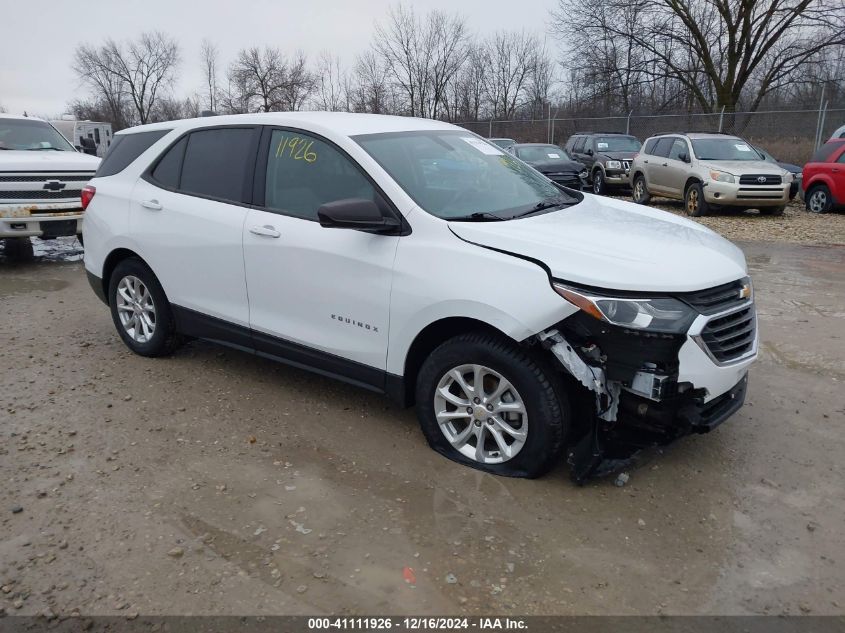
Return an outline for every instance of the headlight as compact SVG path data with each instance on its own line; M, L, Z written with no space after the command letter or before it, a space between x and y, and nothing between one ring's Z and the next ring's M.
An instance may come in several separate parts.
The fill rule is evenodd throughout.
M726 172L712 170L710 174L711 179L718 182L735 183L735 178L733 175Z
M786 183L792 183L794 178L793 179L793 174L790 172L785 172L783 178L783 182Z
M610 160L605 163L606 168L613 169L621 169L621 162L616 160Z
M588 172L585 170L584 170L579 173L579 177L584 179L588 177Z
M573 288L560 283L554 283L553 288L564 298L594 318L622 327L656 332L685 333L698 314L690 307L676 299L668 297L642 298L613 297Z

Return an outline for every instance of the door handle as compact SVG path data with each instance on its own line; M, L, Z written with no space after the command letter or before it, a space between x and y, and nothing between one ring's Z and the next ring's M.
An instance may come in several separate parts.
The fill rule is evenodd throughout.
M154 210L162 210L164 206L155 199L145 200L141 202L141 206L147 209Z
M249 229L250 232L256 235L261 236L275 238L279 238L281 234L280 232L276 230L273 226L269 225L265 225L263 226L254 226Z
M642 161L646 164L647 164L650 162L647 160Z
M662 165L660 166L667 167L668 165L668 163L662 163Z

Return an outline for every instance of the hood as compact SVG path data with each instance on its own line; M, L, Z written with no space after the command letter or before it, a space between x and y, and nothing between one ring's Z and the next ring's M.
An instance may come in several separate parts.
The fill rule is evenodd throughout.
M632 203L584 194L584 201L571 207L527 218L497 222L452 222L448 225L457 236L469 242L540 261L550 269L554 278L578 284L613 290L660 292L680 292L702 290L742 278L747 274L744 255L739 248L704 226L672 214Z
M579 162L575 161L559 159L551 159L547 160L526 162L542 173L569 172L579 173L585 169L585 165Z
M630 160L634 158L638 153L637 151L600 151L599 154L611 160Z
M784 170L775 163L767 161L761 160L749 161L741 160L737 161L725 160L701 160L700 164L705 165L713 169L727 172L737 176L744 174L782 174Z
M782 162L778 162L777 165L781 168L793 174L794 175L801 174L803 170L803 167L796 165Z
M0 172L11 172L68 171L95 171L99 166L101 159L97 157L78 152L41 150L33 151L17 150L0 151Z

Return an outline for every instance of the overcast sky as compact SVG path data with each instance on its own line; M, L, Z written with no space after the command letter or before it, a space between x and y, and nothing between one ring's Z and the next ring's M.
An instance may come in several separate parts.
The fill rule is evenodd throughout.
M50 0L43 2L28 0L0 0L0 14L3 24L0 40L0 104L11 113L20 114L25 110L35 115L52 116L63 113L68 102L85 94L70 67L73 50L80 43L98 44L110 36L118 41L134 37L146 30L162 30L180 42L182 57L175 95L182 96L201 91L202 81L199 53L201 40L206 36L219 45L221 76L238 49L254 45L278 46L282 51L304 50L313 61L321 50L328 49L341 56L345 64L350 65L355 55L370 44L374 22L381 20L395 0L204 0L147 0L130 2L123 0ZM417 0L412 4L419 14L433 8L455 11L465 16L472 31L484 36L498 29L529 29L545 36L549 11L555 0Z

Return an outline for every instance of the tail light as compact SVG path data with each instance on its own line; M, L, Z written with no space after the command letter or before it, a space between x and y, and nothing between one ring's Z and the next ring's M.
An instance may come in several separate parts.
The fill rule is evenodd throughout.
M87 209L96 192L96 187L89 185L85 185L81 191L81 206L83 210Z

